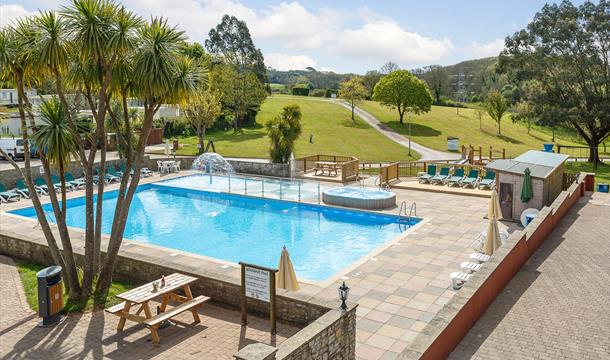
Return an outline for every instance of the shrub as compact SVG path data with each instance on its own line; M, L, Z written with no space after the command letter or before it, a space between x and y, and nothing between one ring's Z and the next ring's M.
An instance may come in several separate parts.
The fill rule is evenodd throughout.
M292 95L303 96L308 96L309 94L310 89L309 89L308 85L304 84L296 84L292 89Z
M311 92L311 96L316 97L325 97L326 93L326 90L324 89L315 89Z
M271 160L275 163L287 163L294 150L294 144L300 135L302 130L300 122L302 115L299 105L289 105L284 107L280 115L269 121L265 124L270 141L270 154Z

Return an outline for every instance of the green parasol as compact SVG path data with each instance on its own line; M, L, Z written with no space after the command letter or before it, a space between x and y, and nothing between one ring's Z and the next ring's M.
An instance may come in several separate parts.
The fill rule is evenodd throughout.
M521 200L523 203L527 203L533 196L532 189L532 185L530 173L530 169L526 168L524 172L524 178L522 188L521 196Z

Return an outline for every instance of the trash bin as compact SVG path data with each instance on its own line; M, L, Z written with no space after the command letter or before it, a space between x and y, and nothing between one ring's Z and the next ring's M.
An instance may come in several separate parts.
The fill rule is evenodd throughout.
M175 153L178 150L179 146L179 141L178 139L174 139L173 142L173 149Z
M41 326L51 326L59 323L62 317L61 312L64 306L63 301L63 283L61 275L62 268L59 266L52 266L42 269L37 273L38 295L38 300L39 316L42 317Z
M609 184L605 183L598 183L597 186L597 190L598 192L607 193L609 192Z
M459 149L459 138L449 136L448 138L447 136L447 149L450 151L458 151Z

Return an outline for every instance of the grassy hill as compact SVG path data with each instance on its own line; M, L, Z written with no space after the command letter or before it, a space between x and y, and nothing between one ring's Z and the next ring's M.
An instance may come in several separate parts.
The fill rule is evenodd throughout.
M438 150L447 151L446 142L447 136L459 137L461 145L483 146L485 150L492 146L497 149L505 148L507 156L514 157L530 149L542 149L542 144L550 142L549 134L532 128L530 135L524 125L512 122L509 116L504 117L501 124L502 135L497 135L497 123L485 113L482 122L482 129L479 128L479 121L474 109L460 108L458 116L456 108L433 106L431 111L425 114L413 116L412 133L412 140L420 144ZM405 116L405 124L401 125L398 120L398 114L396 110L383 106L378 103L370 101L366 101L358 105L376 117L395 131L404 135L408 135L407 116ZM555 142L565 145L580 145L566 139L557 138Z
M231 130L225 132L217 131L211 133L205 138L213 140L217 151L224 156L269 158L269 141L263 124L279 114L284 106L295 103L300 106L303 114L302 123L302 134L296 145L296 157L318 153L322 154L353 155L364 161L382 161L413 160L408 157L405 148L393 142L375 130L359 118L354 123L350 117L350 111L340 106L317 98L281 95L272 95L264 102L256 119L257 127L244 129L243 133L237 135ZM178 154L189 155L197 153L196 140L195 136L180 140L181 144L187 145L178 150ZM313 134L313 144L309 143L310 134ZM414 153L415 158L419 158L419 154Z

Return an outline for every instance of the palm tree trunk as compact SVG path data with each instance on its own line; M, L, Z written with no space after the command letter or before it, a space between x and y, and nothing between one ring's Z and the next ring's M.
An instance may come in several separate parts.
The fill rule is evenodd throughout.
M74 277L76 268L70 261L66 261L63 254L59 249L55 236L52 231L39 197L36 190L32 176L30 157L29 135L27 129L25 110L27 107L30 123L34 123L34 117L31 111L31 106L24 89L23 74L17 73L15 82L17 86L18 96L18 106L21 124L24 149L24 171L22 171L16 163L12 162L14 167L20 172L28 189L37 218L48 245L54 263L62 267L62 274L66 284L69 293L72 298L78 294L79 290L78 277L74 282ZM34 127L31 128L35 131Z

